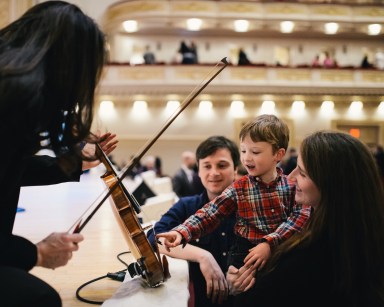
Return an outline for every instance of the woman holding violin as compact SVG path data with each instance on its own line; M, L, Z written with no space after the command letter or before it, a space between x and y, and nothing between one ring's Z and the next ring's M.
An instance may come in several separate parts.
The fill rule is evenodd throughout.
M54 233L35 245L26 239L12 234L20 190L22 185L40 185L79 180L81 170L88 166L95 166L98 162L93 157L85 157L81 144L98 142L107 154L114 149L117 141L113 141L114 136L109 133L99 137L91 133L94 94L106 57L104 36L94 21L83 13L77 6L61 1L47 1L33 7L17 20L0 30L0 121L3 149L0 154L2 165L0 172L1 193L0 208L0 292L1 304L5 306L61 306L61 300L57 292L45 282L28 273L35 265L53 269L66 264L78 248L78 243L84 239L81 234ZM42 133L48 134L55 158L34 155L39 149Z

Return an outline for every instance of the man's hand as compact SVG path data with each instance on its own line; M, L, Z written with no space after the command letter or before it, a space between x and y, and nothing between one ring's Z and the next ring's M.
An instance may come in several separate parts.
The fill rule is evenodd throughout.
M117 147L118 140L114 138L116 137L116 135L108 132L101 136L100 137L99 146L100 144L100 146L107 156ZM95 155L96 149L95 144L93 144L87 143L84 147L82 151L83 155L87 157L91 157ZM97 166L100 164L100 160L88 161L84 160L82 164L82 170L84 171Z
M83 235L79 234L57 233L52 233L46 238L40 242L36 244L38 253L38 257L36 265L44 267L53 269L62 266L66 265L68 261L72 258L73 251L77 251L79 248L78 243L84 240Z
M242 266L240 269L238 269L231 265L228 270L226 276L229 288L229 293L232 295L237 295L243 292L247 291L254 286L256 280L254 276L255 270L251 267Z
M201 256L198 260L199 260L200 269L205 279L207 287L207 297L211 299L212 303L216 303L220 304L227 299L228 293L228 286L227 281L220 267L210 252L204 251Z
M265 242L264 242L262 243L261 243L249 250L249 254L245 257L244 261L244 265L247 267L252 266L254 270L255 269L259 270L263 268L265 265L271 253L271 249L269 244Z
M162 233L156 235L156 238L164 238L164 239L163 243L167 251L170 252L170 248L176 247L177 246L181 244L182 239L183 239L181 234L179 232L175 231L171 231Z

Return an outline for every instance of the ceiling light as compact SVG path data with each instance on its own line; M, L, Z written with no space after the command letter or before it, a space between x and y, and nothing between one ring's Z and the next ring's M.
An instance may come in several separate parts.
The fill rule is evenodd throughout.
M235 20L234 23L234 30L237 32L247 32L249 27L249 21L247 20Z
M123 22L123 27L125 31L130 33L135 32L138 30L138 25L137 21L133 20L128 20Z
M379 35L382 29L382 26L379 24L369 24L368 27L368 34L371 35Z
M339 24L338 23L330 22L331 23L326 23L324 26L325 34L329 34L331 35L336 34L339 28Z
M295 25L294 22L290 21L282 21L280 24L280 31L283 33L292 33L293 30Z
M300 100L297 100L292 103L292 113L296 114L301 113L304 111L305 107L305 102Z
M187 20L187 29L191 31L199 31L201 28L202 24L202 20L197 18L192 18Z
M384 101L381 101L378 107L377 112L380 116L384 116Z
M234 100L231 102L230 111L231 115L235 117L240 117L244 115L244 102L240 100Z
M350 106L348 110L348 114L352 116L356 116L360 115L363 108L363 103L360 101L352 101Z
M199 111L203 112L201 113L209 112L211 111L213 106L211 101L206 100L202 100L199 105Z
M176 100L170 100L167 102L166 109L167 114L172 114L180 105L180 101Z
M325 115L331 115L333 113L334 107L334 102L332 101L325 100L327 101L323 101L321 107L321 113Z
M134 101L133 106L133 110L136 112L143 112L147 111L148 106L146 101L140 100L136 100L138 101Z
M264 100L261 107L261 114L273 114L275 110L275 102L271 100Z

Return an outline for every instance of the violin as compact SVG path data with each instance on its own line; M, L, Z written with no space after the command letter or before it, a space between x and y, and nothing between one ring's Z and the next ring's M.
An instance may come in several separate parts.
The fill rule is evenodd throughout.
M138 219L137 214L141 211L140 206L135 198L124 186L122 181L125 177L141 159L150 148L178 116L225 67L229 64L225 57L216 65L212 76L209 74L205 81L192 92L168 120L152 140L148 141L140 152L134 156L126 168L122 171L122 175L118 176L115 171L110 161L99 145L100 144L96 144L96 154L107 170L101 177L108 189L106 194L83 222L83 216L71 227L74 233L79 233L91 219L108 197L112 199L111 205L113 212L132 254L136 260L128 266L128 271L133 279L134 276L141 276L150 287L157 287L170 277L167 260L164 254L161 260L158 248L154 249L148 240L144 231Z

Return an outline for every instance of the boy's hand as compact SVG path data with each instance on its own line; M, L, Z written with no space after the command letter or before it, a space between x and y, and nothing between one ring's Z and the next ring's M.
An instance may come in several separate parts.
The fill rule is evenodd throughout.
M176 247L176 246L180 245L183 238L181 234L179 232L175 231L168 231L170 232L161 233L156 235L156 238L164 238L164 245L167 251L170 252L170 248Z
M271 250L270 245L266 242L262 242L264 243L261 243L249 250L249 254L245 257L244 261L244 265L247 267L252 266L253 268L254 269L259 270L263 268L271 254Z

